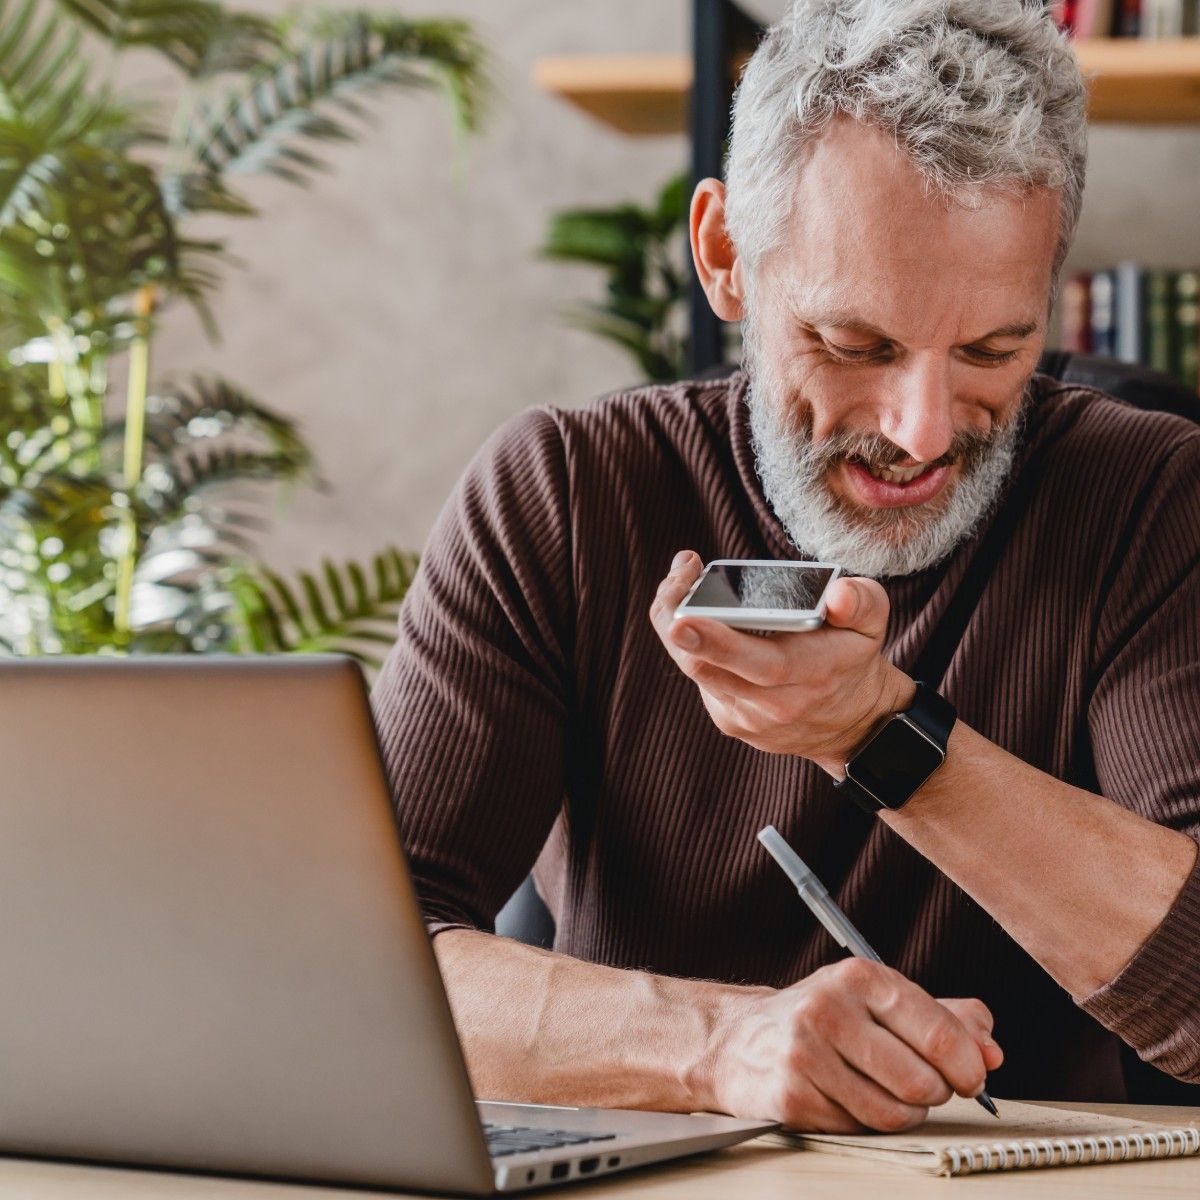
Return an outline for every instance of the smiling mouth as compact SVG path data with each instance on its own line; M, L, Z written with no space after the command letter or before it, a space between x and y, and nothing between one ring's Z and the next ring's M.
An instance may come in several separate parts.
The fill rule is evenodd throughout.
M904 508L917 508L930 502L943 493L952 473L951 466L943 461L903 467L870 465L855 456L845 460L846 479L850 489L850 494L858 504L872 510Z
M920 464L910 467L903 468L897 467L881 467L855 459L855 463L863 468L875 478L887 483L903 485L911 482L941 464L937 463Z

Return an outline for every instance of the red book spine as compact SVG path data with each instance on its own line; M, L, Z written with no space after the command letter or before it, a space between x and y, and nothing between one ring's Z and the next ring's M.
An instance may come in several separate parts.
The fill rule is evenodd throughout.
M1064 285L1062 295L1062 313L1060 343L1063 350L1075 353L1089 353L1092 347L1091 326L1090 273L1080 272L1073 275Z
M1054 18L1059 27L1072 34L1077 29L1079 0L1057 0L1054 6L1053 13Z

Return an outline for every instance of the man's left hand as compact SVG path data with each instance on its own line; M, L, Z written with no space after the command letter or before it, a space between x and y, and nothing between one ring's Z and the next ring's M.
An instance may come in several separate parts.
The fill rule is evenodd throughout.
M678 553L669 574L660 584L649 614L664 647L682 671L696 683L708 713L721 731L762 750L808 758L839 779L845 763L884 717L908 707L915 695L913 682L882 655L890 605L883 587L865 578L838 578L828 590L825 626L813 631L775 633L767 638L730 628L712 619L688 616L675 621L674 612L701 572L702 562L693 551Z

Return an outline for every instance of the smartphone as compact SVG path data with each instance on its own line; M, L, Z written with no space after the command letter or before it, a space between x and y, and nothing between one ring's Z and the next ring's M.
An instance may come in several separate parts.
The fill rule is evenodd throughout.
M824 623L827 589L842 572L840 564L821 562L798 562L767 560L714 560L705 566L704 571L675 611L675 618L691 615L708 617L735 628L766 631L800 631L816 629Z

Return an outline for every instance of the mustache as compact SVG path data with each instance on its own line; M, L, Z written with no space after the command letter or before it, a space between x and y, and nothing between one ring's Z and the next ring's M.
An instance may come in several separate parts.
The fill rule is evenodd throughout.
M807 451L814 469L823 471L843 461L855 460L870 468L880 469L894 466L910 458L909 454L885 436L875 431L838 429L818 442L813 440L812 412L803 412L796 423L799 432L807 444ZM955 433L946 452L925 466L938 467L959 464L968 471L984 459L995 444L1006 431L1006 427L996 426L987 431L962 430Z

